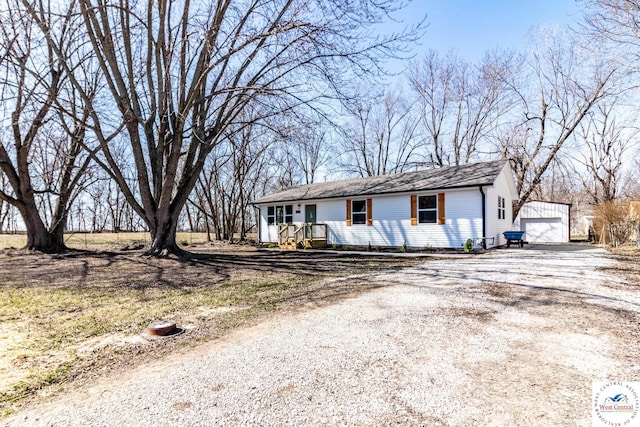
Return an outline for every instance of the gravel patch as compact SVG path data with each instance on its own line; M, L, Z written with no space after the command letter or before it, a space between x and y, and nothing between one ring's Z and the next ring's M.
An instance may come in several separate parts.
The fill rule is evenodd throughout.
M596 271L596 267L613 264L604 251L590 247L573 251L557 251L555 247L529 248L493 251L485 255L433 260L414 268L372 276L365 279L385 286L333 305L281 317L232 334L184 354L158 360L45 404L22 411L0 422L8 426L71 426L352 425L591 425L591 381L609 379L640 381L639 350L640 295L631 286ZM617 286L605 286L613 280Z

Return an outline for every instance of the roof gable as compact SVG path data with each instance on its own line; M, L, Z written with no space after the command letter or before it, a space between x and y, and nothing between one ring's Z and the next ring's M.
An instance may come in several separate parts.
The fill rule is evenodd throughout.
M396 174L353 179L296 186L255 200L253 204L319 199L338 198L408 192L451 189L487 185L492 185L507 163L504 159L490 162L478 163Z

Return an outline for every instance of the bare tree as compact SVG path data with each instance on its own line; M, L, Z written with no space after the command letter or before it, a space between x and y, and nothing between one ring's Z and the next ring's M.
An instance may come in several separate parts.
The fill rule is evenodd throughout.
M640 13L640 5L637 1L625 0L586 0L586 6L585 21L582 29L587 35L590 40L598 40L604 46L602 50L609 56L609 60L616 63L624 74L624 86L620 93L625 89L630 91L631 96L636 97L630 106L624 106L622 110L632 111L636 110L638 91L638 73L640 69L640 35L639 31ZM625 194L637 194L638 169L637 164L621 175L625 181L618 186L624 190ZM614 118L620 115L620 107L610 115ZM627 129L621 137L626 139ZM619 116L616 120L620 120Z
M400 172L415 165L418 148L418 139L416 135L418 121L409 103L404 99L401 91L390 91L386 93L374 96L358 95L345 104L351 116L351 122L346 125L342 132L342 148L341 167L348 173L363 176L374 176Z
M304 174L305 184L310 184L316 182L318 169L327 163L329 151L327 131L319 127L313 127L307 132L302 134L305 140L300 140L297 144L294 142L294 146L298 147L297 165Z
M270 158L265 153L272 152L280 132L275 130L275 126L255 122L250 126L242 126L240 130L230 132L227 140L216 148L216 154L208 159L204 172L200 177L194 195L191 199L192 205L205 215L208 236L213 228L217 240L234 241L236 235L242 240L246 240L247 232L253 223L249 211L249 203L256 198L257 183L265 173Z
M585 24L583 28L589 36L590 40L601 39L607 47L615 49L615 55L612 55L612 60L616 60L620 66L628 66L638 72L640 56L640 33L638 32L640 19L640 3L634 0L586 0Z
M451 165L450 153L445 141L448 132L447 125L451 108L451 103L454 99L454 93L460 92L460 86L465 76L467 65L450 55L442 59L437 51L430 50L420 65L413 64L409 76L411 87L417 96L420 107L421 123L426 130L429 140L430 151L428 155L429 163L439 166Z
M328 162L331 148L329 138L329 134L333 124L324 117L318 116L312 111L305 112L301 111L296 111L281 118L276 135L280 135L283 154L291 159L286 162L300 172L301 183L308 184L315 182L318 169Z
M479 156L481 148L479 144L486 140L496 126L502 110L506 105L501 102L507 93L504 82L505 75L509 73L515 56L510 53L501 54L494 52L489 52L478 66L472 66L452 54L443 57L435 51L430 50L421 61L412 63L408 75L410 86L417 101L422 126L425 130L428 163L435 166L458 165L468 163Z
M148 254L182 253L175 240L178 217L212 150L229 136L227 131L241 124L243 111L252 105L261 105L265 114L271 115L311 102L341 85L341 80L378 68L380 55L393 55L400 43L412 38L413 34L394 35L384 39L374 39L367 32L371 25L381 23L397 5L392 1L336 0L274 0L241 2L222 0L213 4L173 0L130 2L124 0L78 0L79 12L84 24L83 32L90 42L99 62L104 81L123 122L136 172L138 199L110 152L108 137L101 132L103 118L108 115L97 106L92 112L93 130L100 142L104 157L102 164L110 173L133 208L145 220L153 239ZM22 0L36 19L43 4ZM66 75L81 88L72 68L65 67ZM59 52L56 42L47 31L48 42ZM47 24L38 18L38 23L45 29Z
M541 179L540 185L536 187L530 197L531 199L572 203L582 200L584 195L580 185L576 180L571 165L571 159L558 153Z
M603 102L591 111L587 118L581 124L579 131L579 140L582 144L579 154L575 156L575 160L580 166L578 173L585 190L589 193L592 203L596 204L616 199L619 195L625 176L624 161L638 145L638 138L640 131L635 125L635 120L622 112L617 107L618 98L613 98L609 103ZM623 124L622 121L625 116L628 120L628 124Z
M65 249L63 234L69 209L80 188L83 175L89 164L89 157L84 154L86 121L88 117L89 104L75 103L73 95L65 99L69 91L57 57L49 47L41 42L42 36L30 17L21 8L18 2L10 1L3 13L0 22L0 50L6 52L0 64L0 72L2 76L2 91L0 95L6 117L10 117L10 122L4 121L0 125L0 170L6 177L12 192L0 190L0 199L12 205L19 211L27 231L27 248L47 252L57 252ZM67 16L61 20L62 29L57 36L60 46L66 49L74 42L72 29ZM61 104L74 111L69 123L60 111L55 108ZM42 13L37 19L51 26L54 18ZM71 67L79 64L70 61Z
M633 163L633 165L627 175L627 186L624 190L630 199L640 200L640 160L636 160L640 157L640 149L637 149L634 158L636 159ZM640 237L640 233L638 236Z
M500 141L502 154L510 160L516 176L519 199L514 205L514 217L522 206L538 188L544 175L565 143L573 138L580 124L591 110L607 93L607 89L612 82L615 69L610 63L598 64L590 63L587 57L579 55L574 43L569 43L560 36L556 35L539 41L522 71L514 74L508 83L519 102L512 107L512 111L522 111L521 119L515 116L512 130L503 132Z
M114 188L113 181L109 180L105 180L101 182L107 186L106 191L106 201L110 219L111 229L114 232L119 232L127 229L124 224L125 218L124 216L127 205L119 190Z

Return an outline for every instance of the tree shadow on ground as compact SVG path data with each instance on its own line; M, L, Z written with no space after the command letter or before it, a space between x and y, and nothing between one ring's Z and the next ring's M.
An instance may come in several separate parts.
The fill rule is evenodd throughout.
M216 286L240 276L244 281L252 276L262 279L266 275L306 278L311 277L331 277L361 273L370 270L392 270L416 264L425 260L402 259L379 256L295 251L291 252L263 251L231 253L227 252L211 253L190 253L188 258L179 259L174 257L145 257L142 251L126 252L75 250L53 256L39 253L18 253L6 255L0 265L0 274L5 284L10 283L18 287L96 286L133 289L152 286L182 288Z

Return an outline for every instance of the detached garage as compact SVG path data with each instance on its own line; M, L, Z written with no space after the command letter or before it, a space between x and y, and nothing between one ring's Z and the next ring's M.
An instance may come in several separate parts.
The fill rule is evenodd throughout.
M570 238L570 210L571 204L553 202L537 201L531 201L524 204L514 222L514 230L520 230L525 232L524 239L530 243L562 243L569 242Z

